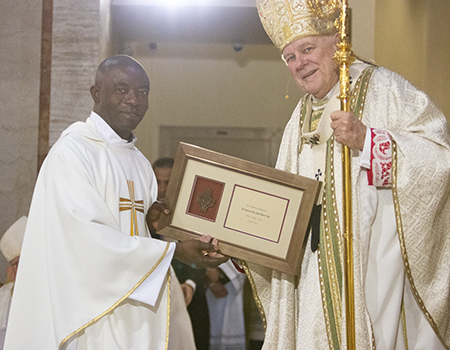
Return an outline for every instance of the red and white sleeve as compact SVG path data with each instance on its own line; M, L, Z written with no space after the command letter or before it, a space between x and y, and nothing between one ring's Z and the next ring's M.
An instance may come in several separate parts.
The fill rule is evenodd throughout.
M370 168L367 172L368 180L369 184L378 187L390 187L392 183L392 142L391 137L388 132L381 130L371 129L371 141Z

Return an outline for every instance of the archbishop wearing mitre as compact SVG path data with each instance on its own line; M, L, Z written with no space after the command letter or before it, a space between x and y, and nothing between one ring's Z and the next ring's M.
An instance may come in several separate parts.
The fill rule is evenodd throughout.
M310 234L299 277L288 275L248 262L250 279L256 289L255 295L266 327L264 349L304 350L346 349L345 285L343 229L342 145L350 148L352 201L355 327L356 349L450 349L450 323L448 314L450 309L450 202L450 138L448 125L444 116L427 95L396 73L382 67L356 59L350 67L350 112L340 111L339 92L339 67L333 57L340 38L334 23L340 11L318 0L323 12L320 17L307 0L257 0L259 15L266 32L281 52L282 58L297 84L306 94L299 102L285 128L276 167L289 172L323 181L323 190L320 196L320 229Z

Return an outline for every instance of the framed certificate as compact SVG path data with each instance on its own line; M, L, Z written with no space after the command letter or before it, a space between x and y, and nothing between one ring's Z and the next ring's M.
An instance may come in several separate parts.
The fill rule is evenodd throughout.
M317 200L321 186L321 182L191 145L180 142L165 199L167 207L171 210L170 216L162 215L159 222L157 233L178 240L196 238L201 235L210 235L219 240L219 247L222 254L258 264L290 274L299 274L307 239L309 221L313 207Z

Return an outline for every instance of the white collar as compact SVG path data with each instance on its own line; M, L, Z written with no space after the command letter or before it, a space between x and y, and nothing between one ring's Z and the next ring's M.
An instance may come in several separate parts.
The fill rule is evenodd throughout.
M312 94L311 96L312 108L315 112L315 110L323 108L329 101L333 95L334 93L334 91L339 83L338 81L333 87L327 94L326 96L319 100L320 99L316 99Z
M133 134L133 138L130 142L120 137L102 117L93 111L92 111L88 120L90 119L92 121L95 128L100 135L108 144L112 145L130 147L128 148L133 148L137 139Z

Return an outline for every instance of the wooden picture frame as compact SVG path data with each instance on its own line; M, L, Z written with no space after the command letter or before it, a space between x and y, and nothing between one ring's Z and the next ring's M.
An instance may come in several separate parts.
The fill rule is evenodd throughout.
M221 253L233 257L261 265L290 274L299 275L308 233L308 227L312 210L317 201L322 183L318 181L219 153L185 143L180 142L165 199L166 206L171 210L170 215L162 215L158 224L158 234L178 240L196 238L202 235L210 235L218 239Z

